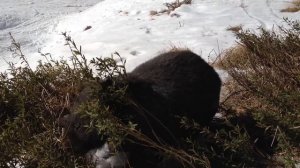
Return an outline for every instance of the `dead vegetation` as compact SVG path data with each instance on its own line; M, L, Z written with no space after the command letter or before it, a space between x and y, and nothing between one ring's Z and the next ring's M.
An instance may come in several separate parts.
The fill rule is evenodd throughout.
M300 11L300 0L293 0L291 4L292 5L286 8L281 10L281 12L291 12L292 13Z
M185 4L189 4L188 5L192 3L192 0L185 0L179 1L181 0L175 0L174 2L168 3L164 3L164 4L167 8L168 9L164 9L159 11L153 10L149 12L150 16L158 16L162 14L168 14L168 15L177 8L178 8L183 5Z
M242 30L243 25L239 25L235 26L230 26L225 30L230 31L231 31L236 33Z

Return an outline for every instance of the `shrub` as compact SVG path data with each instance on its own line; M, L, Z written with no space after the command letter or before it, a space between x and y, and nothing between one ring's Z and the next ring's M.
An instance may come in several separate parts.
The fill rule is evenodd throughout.
M32 70L29 65L26 58L22 53L20 45L12 38L12 48L15 54L19 56L23 63L22 66L17 67L11 63L10 68L6 73L1 73L0 84L0 91L1 95L0 106L0 114L1 118L0 127L0 148L1 152L0 163L0 167L64 167L68 165L72 166L85 164L85 159L82 157L75 157L71 151L65 152L61 145L61 131L57 125L57 118L65 113L69 108L73 98L79 91L85 81L93 79L89 70L88 72L86 61L84 57L72 57L72 64L70 65L65 61L56 61L52 59L45 63L40 62L36 70ZM47 58L51 58L50 54L43 54Z
M225 70L230 76L226 83L224 88L230 96L223 103L223 110L243 111L252 114L259 127L265 129L265 133L270 135L274 138L269 145L273 146L278 141L278 146L275 150L275 160L285 163L287 167L292 167L299 160L300 124L300 63L300 25L298 21L291 21L284 19L289 26L288 28L280 27L278 31L268 31L261 28L259 35L248 31L237 32L236 35L240 41L238 45L227 51L223 57L218 60L217 66Z

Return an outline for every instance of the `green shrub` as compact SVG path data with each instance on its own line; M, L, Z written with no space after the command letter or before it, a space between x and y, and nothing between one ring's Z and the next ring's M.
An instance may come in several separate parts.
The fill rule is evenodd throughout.
M237 109L251 113L256 121L258 126L265 129L265 133L273 136L272 146L278 141L274 159L285 163L287 167L291 167L297 162L299 162L300 122L300 61L300 23L297 21L291 21L285 20L289 26L288 28L280 27L278 31L268 31L262 28L258 35L249 31L243 31L236 34L239 40L239 44L226 52L224 56L218 61L217 66L227 71L230 76L224 87L230 96L227 100L223 102L223 108L238 111Z

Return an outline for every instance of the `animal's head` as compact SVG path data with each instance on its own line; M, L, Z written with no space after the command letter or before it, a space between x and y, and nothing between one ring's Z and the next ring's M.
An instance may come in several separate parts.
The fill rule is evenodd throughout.
M72 148L72 150L76 153L85 153L92 149L97 148L103 145L104 144L100 136L96 130L94 129L87 128L86 125L85 121L82 117L81 119L78 114L68 114L59 119L58 123L60 127L62 127L63 136L62 141L65 148Z

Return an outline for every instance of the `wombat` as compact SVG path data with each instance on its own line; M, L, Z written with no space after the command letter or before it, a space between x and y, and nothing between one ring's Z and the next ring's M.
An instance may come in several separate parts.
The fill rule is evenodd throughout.
M127 105L120 105L115 108L114 114L123 121L128 122L125 116L131 115L131 121L137 124L140 131L152 139L156 142L166 144L173 146L180 146L179 139L188 132L182 130L178 118L185 116L203 125L209 124L218 109L221 84L221 80L215 70L199 56L188 50L175 50L164 53L136 67L132 72L128 73L125 82L127 85L126 96L134 103ZM74 114L70 114L63 117L62 127L68 128L66 134L73 147L82 153L101 146L104 144L100 139L100 135L95 131L88 132L81 128L81 119ZM143 155L142 147L138 147L134 144L126 144L123 149L129 153L129 162L135 167L159 167L157 160L152 159L153 163L145 162L147 155ZM101 83L103 88L107 87L113 83L108 79Z

